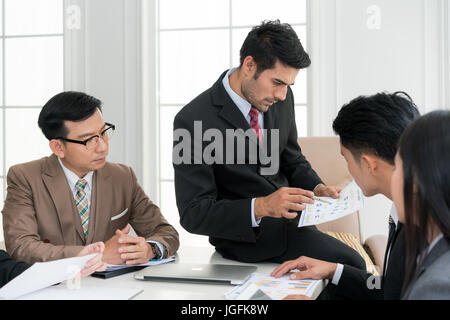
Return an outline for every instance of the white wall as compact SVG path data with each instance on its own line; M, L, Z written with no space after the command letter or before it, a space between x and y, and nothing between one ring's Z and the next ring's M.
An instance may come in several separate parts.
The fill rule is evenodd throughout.
M309 134L313 136L333 135L331 124L340 107L351 99L361 94L371 94L381 91L391 91L404 90L412 96L423 112L440 107L449 107L449 29L448 24L449 10L447 0L311 0L310 5L310 27L309 46L312 59L309 94L313 105L309 113ZM82 10L81 29L67 31L67 46L72 49L67 52L66 89L83 90L100 98L105 102L104 117L118 126L118 133L112 144L110 160L126 163L134 168L140 181L152 199L158 199L157 184L158 161L153 149L158 140L156 122L157 113L152 102L156 98L154 66L155 55L153 34L154 28L152 0L93 0L67 0L67 4L77 4ZM381 196L368 200L368 207L373 208L364 211L361 217L364 237L387 232L387 219L390 203ZM377 26L372 13L366 11L372 5L378 6L380 13L380 28L370 29L366 25Z
M84 91L102 100L104 104L103 111L105 120L112 123L116 124L116 133L111 143L109 160L117 162L125 163L133 167L138 177L142 177L142 129L144 122L142 118L141 43L141 23L140 16L141 0L66 0L66 7L72 6L79 7L81 11L81 17L80 29L66 28L66 70L65 89Z

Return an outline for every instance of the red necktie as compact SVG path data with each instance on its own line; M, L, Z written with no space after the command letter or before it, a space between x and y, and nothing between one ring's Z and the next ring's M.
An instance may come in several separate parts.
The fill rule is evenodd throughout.
M250 120L250 126L255 132L257 136L261 146L263 145L263 140L262 131L260 126L258 117L259 113L258 109L256 109L253 105L249 113L251 119Z

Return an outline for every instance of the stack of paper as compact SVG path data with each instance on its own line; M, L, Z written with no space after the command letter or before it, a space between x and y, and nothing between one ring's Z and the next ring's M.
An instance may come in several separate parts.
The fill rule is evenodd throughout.
M245 283L236 287L229 292L225 293L225 297L229 300L236 300L247 287L251 285L255 285L273 300L281 300L289 295L305 295L311 298L317 287L322 284L322 280L290 280L288 275L277 278L261 274L253 273Z
M144 264L134 265L130 266L130 265L123 264L119 265L110 265L112 264L107 265L106 272L111 271L117 270L130 267L144 266L142 267L150 266L154 266L166 263L171 262L175 260L175 256L171 256L165 259L153 260L151 260Z
M364 197L361 190L354 181L353 181L342 190L338 199L334 199L330 197L319 197L322 201L315 200L315 204L306 204L306 209L301 214L298 227L315 225L335 220L358 211L364 207Z

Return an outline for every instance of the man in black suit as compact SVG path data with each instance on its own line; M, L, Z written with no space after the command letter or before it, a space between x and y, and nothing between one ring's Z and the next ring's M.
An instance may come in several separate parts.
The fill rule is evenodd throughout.
M246 262L270 261L280 263L301 255L307 255L326 260L340 262L364 269L366 263L352 248L312 227L297 228L298 218L306 203L313 203L313 195L339 197L340 189L324 185L303 155L299 146L294 110L294 99L291 89L300 70L310 65L310 60L295 32L288 24L282 24L278 21L269 21L251 29L241 49L241 64L239 68L225 71L214 85L183 108L176 116L174 122L174 145L173 156L177 205L179 210L181 224L188 232L209 236L210 242L225 258Z
M402 133L420 114L411 98L403 92L398 92L393 94L381 93L368 97L359 97L353 100L342 108L333 124L334 131L340 136L341 152L348 164L349 171L366 196L382 194L391 200L391 179L394 168L394 161L398 142ZM405 266L405 240L404 227L398 220L396 209L392 206L389 219L389 234L383 269L383 277L375 277L363 270L357 269L352 266L313 259L304 256L292 261L286 262L272 272L272 276L278 277L294 269L302 270L291 275L291 279L331 279L331 284L322 295L335 299L377 299L396 300L400 299L403 285Z

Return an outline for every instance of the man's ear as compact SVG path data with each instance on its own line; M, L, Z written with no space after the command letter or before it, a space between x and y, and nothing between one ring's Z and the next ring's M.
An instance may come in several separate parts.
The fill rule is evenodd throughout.
M366 154L362 154L360 163L362 168L369 171L371 175L375 176L377 174L378 166L378 160L374 157L370 155Z
M257 65L254 60L252 56L247 56L244 60L241 67L241 72L247 77L253 77L257 70Z
M61 140L53 139L51 141L50 139L49 145L53 153L57 156L62 159L65 157L65 147L64 143Z

